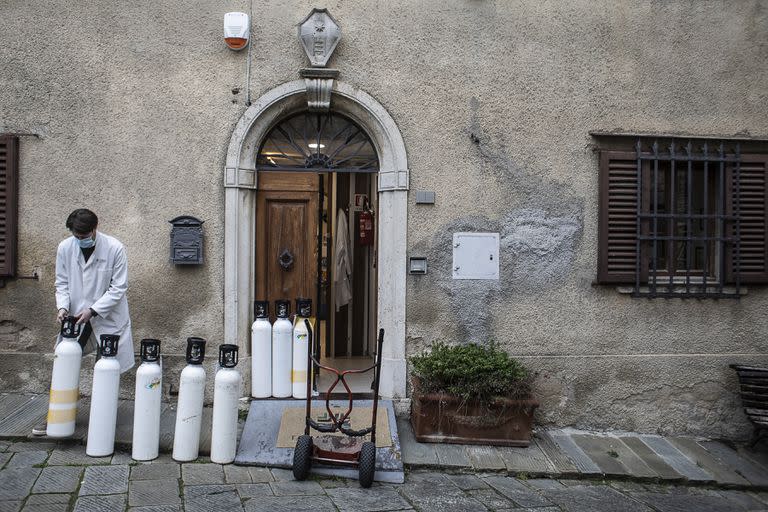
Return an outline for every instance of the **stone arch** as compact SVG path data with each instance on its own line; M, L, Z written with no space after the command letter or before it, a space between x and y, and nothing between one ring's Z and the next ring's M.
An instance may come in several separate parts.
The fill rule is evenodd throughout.
M383 397L404 400L406 387L405 339L405 303L408 169L406 152L402 136L394 121L384 107L368 94L343 82L335 81L331 98L331 110L347 116L366 130L374 145L379 158L378 188L379 192L379 215L378 268L388 270L378 278L378 323L385 331L380 389ZM256 153L268 131L278 120L307 108L307 89L305 80L296 80L281 85L267 92L255 101L240 118L232 134L227 153L224 176L225 195L224 342L238 344L246 354L250 336L251 304L254 299L255 245L255 205L258 176L255 167Z

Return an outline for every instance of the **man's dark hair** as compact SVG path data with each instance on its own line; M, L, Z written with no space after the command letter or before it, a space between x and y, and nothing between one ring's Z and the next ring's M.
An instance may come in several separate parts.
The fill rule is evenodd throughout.
M71 231L80 234L88 233L97 227L98 219L95 213L87 209L75 209L68 217L66 221L66 228Z

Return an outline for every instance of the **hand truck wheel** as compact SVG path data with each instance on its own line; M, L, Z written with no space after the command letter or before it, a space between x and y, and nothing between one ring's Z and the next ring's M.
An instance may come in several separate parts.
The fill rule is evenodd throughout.
M306 479L309 473L311 467L313 451L313 441L312 436L306 435L301 435L298 439L294 450L293 465L293 474L295 479L300 481Z
M372 485L374 478L376 459L376 448L374 443L369 441L365 441L362 446L359 457L359 482L362 488L368 488Z

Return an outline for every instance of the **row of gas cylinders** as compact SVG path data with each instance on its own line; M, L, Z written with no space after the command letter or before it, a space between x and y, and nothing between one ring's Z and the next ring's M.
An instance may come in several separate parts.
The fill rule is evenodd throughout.
M94 367L86 452L88 456L99 457L111 455L114 451L120 377L120 365L116 358L119 335L101 335L99 347L100 357ZM135 401L132 447L132 458L141 462L158 458L159 450L162 391L162 371L159 339L143 339L140 347L141 363L136 372ZM68 317L62 323L62 340L55 349L47 424L47 436L58 438L70 437L74 434L79 392L79 381L82 351L78 338L80 333L74 317ZM186 354L187 366L181 371L172 458L181 462L193 461L198 458L206 374L202 365L205 355L206 340L190 336L187 340ZM237 345L223 344L219 346L219 368L215 376L211 439L211 461L222 464L231 463L235 458L237 439L238 407L241 385L241 375L235 367L238 361L238 349Z
M313 327L310 321L312 313L312 299L296 298L296 315L292 323L290 319L290 302L286 300L275 300L276 319L273 325L269 320L269 301L255 301L254 306L255 320L252 326L252 384L251 395L255 398L289 398L306 399L309 386L308 364L311 336Z

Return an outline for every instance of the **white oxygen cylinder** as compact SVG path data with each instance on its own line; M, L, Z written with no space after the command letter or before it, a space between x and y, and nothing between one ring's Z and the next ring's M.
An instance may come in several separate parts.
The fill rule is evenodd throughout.
M206 340L196 337L188 337L187 342L186 357L188 365L181 372L180 380L172 457L175 461L184 462L192 461L198 458L206 374L202 366L204 358Z
M88 432L86 448L86 455L94 457L101 457L111 455L114 451L120 377L120 364L116 357L120 335L103 334L100 340L100 357L94 367Z
M219 348L219 362L220 368L216 374L214 388L214 396L212 417L211 446L210 458L212 463L227 464L234 462L237 446L238 420L238 411L241 383L240 373L235 367L238 362L238 346L233 344L222 344Z
M251 396L255 398L269 398L272 394L272 326L269 319L269 301L256 301L254 305L255 320L252 325L252 339Z
M278 300L276 303L276 312L277 318L272 327L272 397L285 398L291 397L292 393L292 325L289 319L290 309L290 302L286 300Z
M135 395L132 447L132 459L140 461L148 461L157 458L159 454L160 426L162 394L162 369L159 363L160 355L160 341L155 339L142 339L140 347L140 354L142 362L136 372Z
M52 373L47 420L47 436L56 438L73 436L75 429L75 422L79 392L79 380L81 365L82 349L78 341L80 333L80 324L76 324L77 318L69 316L62 321L61 332L61 341L56 345Z
M307 373L309 353L309 334L305 320L311 318L311 299L296 298L297 314L293 323L292 346L292 398L303 399L307 399L307 382L310 377Z

